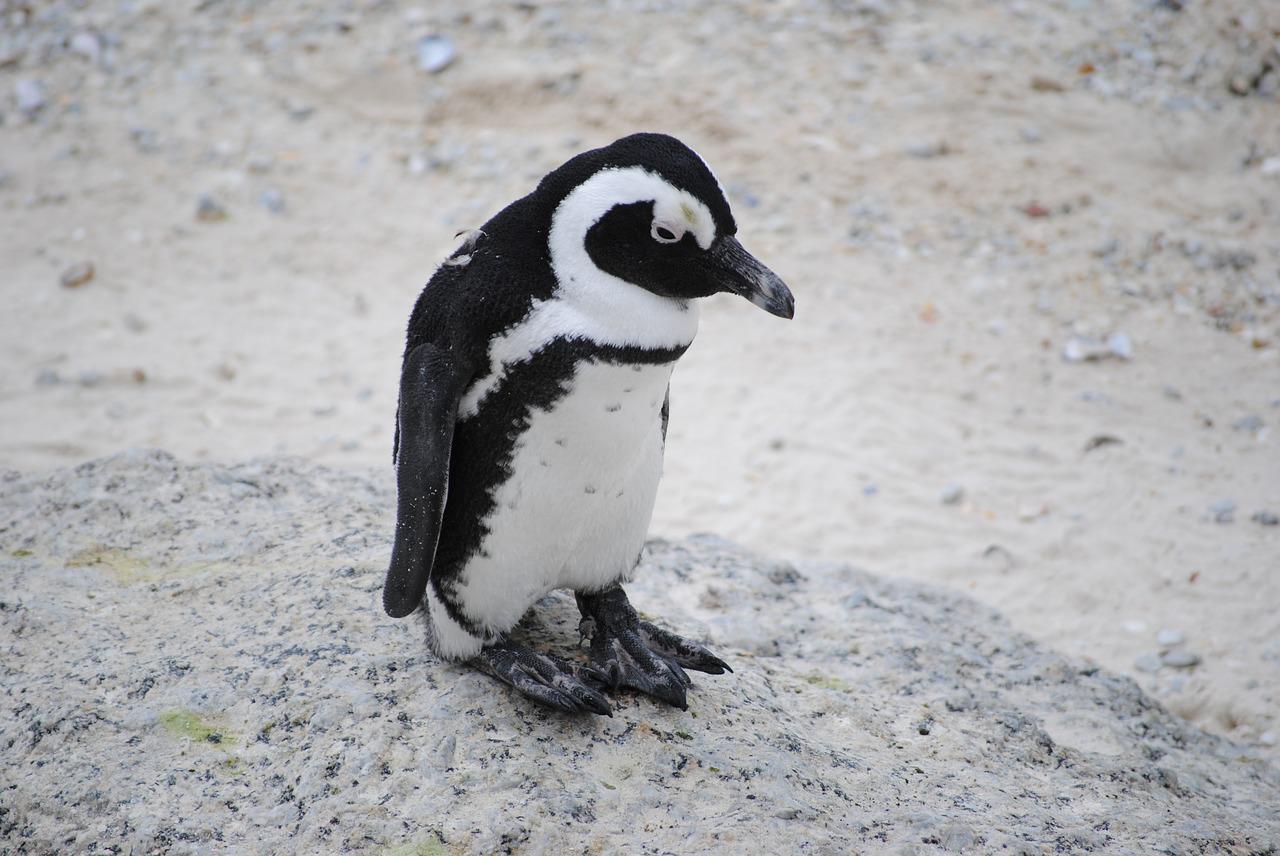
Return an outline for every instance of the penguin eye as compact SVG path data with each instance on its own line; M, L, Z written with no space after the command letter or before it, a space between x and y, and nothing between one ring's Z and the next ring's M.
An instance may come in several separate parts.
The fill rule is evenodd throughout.
M673 243L680 239L672 230L665 226L655 222L652 227L651 232L653 239L661 243Z

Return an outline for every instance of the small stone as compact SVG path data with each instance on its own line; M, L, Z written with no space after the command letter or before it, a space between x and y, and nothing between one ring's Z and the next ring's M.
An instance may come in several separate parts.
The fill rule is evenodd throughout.
M1261 417L1255 414L1249 414L1233 422L1232 426L1233 430L1251 433L1258 433L1265 427L1265 423Z
M1121 626L1126 632L1132 635L1140 635L1146 632L1148 626L1146 622L1139 620L1125 620Z
M1174 401L1178 401L1182 399L1182 394L1178 389L1170 385L1165 385L1162 390L1162 392L1165 398Z
M963 500L964 494L964 490L962 486L955 484L951 484L943 488L939 495L939 500L942 504L949 505L954 505L959 503Z
M434 74L442 71L448 67L455 61L457 54L456 48L452 40L445 36L432 34L424 37L418 41L416 48L417 65L420 69Z
M131 313L127 313L123 319L124 326L131 332L136 333L143 333L148 329L148 325L146 321L138 315Z
M930 159L940 157L949 153L949 147L945 141L916 141L905 145L904 150L909 156L921 159Z
M876 496L879 491L878 485L872 483L868 483L862 489L863 496L871 497Z
M96 273L93 263L88 261L83 261L69 266L60 276L60 285L66 288L75 288L83 285L91 281Z
M102 49L102 43L97 34L89 31L81 31L72 36L68 44L70 51L95 64L100 60Z
M1043 139L1043 132L1038 128L1033 126L1029 126L1021 129L1019 133L1020 137L1023 142L1032 144L1041 142Z
M1127 333L1121 331L1117 331L1109 336L1106 341L1108 349L1113 355L1121 359L1128 360L1133 358L1133 348L1131 340Z
M1275 513L1268 510L1260 510L1251 515L1251 520L1263 526L1275 526L1280 525L1280 517Z
M285 208L285 200L283 194L277 189L273 187L269 187L262 192L259 197L259 203L270 212L274 214L278 214L283 212Z
M1215 522L1224 524L1233 522L1237 505L1234 500L1228 498L1224 498L1209 505L1208 510L1211 517Z
M1083 451L1087 453L1096 449L1108 446L1117 445L1123 445L1123 440L1112 435L1101 434L1092 436L1085 444Z
M1162 665L1162 661L1160 655L1148 653L1140 656L1134 661L1134 668L1141 672L1152 673L1158 672Z
M1280 156L1273 156L1265 159L1261 162L1260 169L1261 174L1265 176L1271 176L1280 175Z
M314 112L314 107L306 103L290 98L285 103L285 109L289 116L294 120L300 122L304 121L309 118Z
M1066 86L1056 80L1041 76L1033 76L1030 82L1032 90L1038 92L1065 92Z
M1179 630L1170 628L1160 629L1155 639L1162 648L1172 648L1182 644L1186 641L1185 634Z
M1190 668L1195 666L1201 662L1199 655L1183 650L1174 650L1165 652L1160 655L1160 659L1161 663L1167 666L1175 668Z
M196 219L201 222L210 223L223 221L227 219L228 214L224 207L208 195L203 195L198 198Z
M30 118L46 106L47 100L43 86L37 80L23 78L16 81L14 85L14 91L18 109Z
M1259 743L1266 746L1275 746L1277 743L1277 734L1273 731L1265 731L1259 737Z

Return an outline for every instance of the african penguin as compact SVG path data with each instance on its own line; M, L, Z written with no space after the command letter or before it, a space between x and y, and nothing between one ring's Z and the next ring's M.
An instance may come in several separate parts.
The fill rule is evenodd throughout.
M700 156L673 137L644 132L573 157L467 237L424 287L410 317L400 385L395 445L398 502L394 546L384 589L385 612L396 618L421 610L432 650L444 659L467 660L543 704L569 711L612 712L601 690L628 687L685 708L688 668L721 675L729 666L698 644L639 619L620 586L638 565L662 469L671 369L695 338L699 298L726 291L740 295L774 315L791 319L794 299L784 283L740 245L726 195ZM590 643L587 666L536 652L505 637L536 601L554 589L573 589Z

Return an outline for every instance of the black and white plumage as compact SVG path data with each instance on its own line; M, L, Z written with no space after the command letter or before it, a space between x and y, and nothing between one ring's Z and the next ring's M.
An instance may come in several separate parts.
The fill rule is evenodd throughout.
M510 205L473 233L427 283L411 315L403 365L396 436L398 519L383 605L394 618L421 609L427 620L431 648L443 658L470 659L542 703L570 710L611 711L600 689L626 685L683 707L688 679L681 666L720 674L728 667L706 649L638 619L619 586L635 568L646 536L661 471L671 370L694 338L699 320L696 299L719 292L736 292L777 316L792 317L793 299L783 282L741 247L726 196L700 157L673 137L638 133L577 156L546 176L532 193ZM504 638L535 601L557 587L575 591L591 641L590 666L579 666L518 646Z

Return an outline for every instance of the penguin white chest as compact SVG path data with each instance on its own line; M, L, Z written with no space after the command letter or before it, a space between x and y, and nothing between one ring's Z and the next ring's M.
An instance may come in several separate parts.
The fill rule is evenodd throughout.
M662 467L663 442L661 413L674 363L636 366L584 359L563 384L563 392L548 408L533 408L511 454L508 479L495 490L493 508L480 549L461 574L458 595L477 621L491 628L509 628L537 598L556 588L598 589L626 576L633 568L646 537Z

